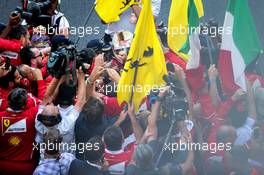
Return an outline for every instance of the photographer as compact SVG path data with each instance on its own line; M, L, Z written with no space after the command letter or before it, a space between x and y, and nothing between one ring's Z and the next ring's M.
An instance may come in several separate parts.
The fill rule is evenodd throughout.
M127 168L126 173L127 175L146 174L150 174L154 175L163 174L169 175L176 174L185 174L193 168L192 164L194 157L193 152L190 150L187 157L183 163L179 164L172 162L168 163L161 161L164 164L156 170L154 165L158 154L158 134L159 136L158 130L157 123L160 112L161 101L164 97L164 96L169 90L168 86L159 92L156 102L152 107L151 113L148 119L148 124L142 139L141 140L141 144L135 150L131 164ZM189 143L191 139L190 138L190 134L185 125L183 121L179 121L178 124L183 142Z
M8 38L9 33L11 32L12 28L16 26L20 23L21 19L21 15L19 14L15 16L12 16L12 14L10 14L9 19L9 21L7 25L1 33L0 31L0 38Z
M52 16L51 19L51 28L52 26L55 30L54 33L55 31L54 35L64 35L67 39L69 36L69 30L70 26L68 21L64 15L63 13L57 11L58 5L59 5L58 0L51 0L51 4L49 6L47 10L47 13Z
M84 74L80 68L78 71L78 81L77 100L74 106L75 88L63 83L65 76L60 79L54 78L50 84L46 92L44 100L49 102L40 107L38 113L38 117L36 118L36 122L35 126L38 133L37 134L36 140L38 143L42 142L44 133L51 128L57 128L63 136L63 141L61 142L66 144L66 149L64 146L62 152L68 152L72 153L76 150L70 150L70 146L74 141L74 126L77 119L85 103L86 99L85 95L86 91L85 86ZM58 93L57 100L58 104L56 107L52 104L57 94Z

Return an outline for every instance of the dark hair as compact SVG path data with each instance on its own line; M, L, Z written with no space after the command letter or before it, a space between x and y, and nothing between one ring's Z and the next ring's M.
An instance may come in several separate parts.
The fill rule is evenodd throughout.
M247 112L243 111L244 112L239 112L236 107L237 106L233 106L229 112L229 118L231 122L232 126L235 126L233 127L238 128L243 126L246 120L247 116Z
M90 97L88 101L85 104L82 110L81 115L85 115L88 122L91 123L98 123L102 122L103 113L104 111L104 104L98 99L94 97Z
M113 151L117 151L121 149L122 148L123 138L123 134L121 128L117 126L113 125L114 126L109 126L105 131L103 136L105 145L108 150Z
M12 66L11 65L11 70L5 75L1 77L0 78L0 87L4 89L7 89L9 87L9 83L12 82L14 82L15 78L15 74L14 76L16 69L16 67Z
M8 104L11 109L16 110L21 110L27 103L28 98L27 97L27 91L24 89L20 88L16 88L12 90L8 96Z
M96 55L95 51L93 49L89 48L83 48L85 49L81 50L80 55L81 58L83 58L83 62L87 63L88 64L92 65L93 60Z
M27 46L27 47L22 48L19 53L20 55L21 60L22 64L27 64L25 65L31 66L31 58L32 60L35 56L34 52L31 51L31 47Z
M105 147L104 148L104 143L103 143L101 138L99 137L92 137L92 138L88 140L88 143L92 145L93 147L90 151L89 149L85 149L86 151L84 152L85 160L88 160L90 162L95 162L100 160L103 156Z
M43 140L46 146L45 152L50 155L55 155L60 152L60 147L59 147L61 142L62 142L63 137L61 135L59 130L54 128L52 128L48 130L44 135ZM49 146L50 144L50 148Z
M59 87L58 95L57 99L57 103L61 105L64 105L69 106L73 104L74 102L74 98L76 94L76 86L73 86L73 87L69 85L65 82L63 82Z
M14 39L21 40L19 39L23 36L26 36L27 34L27 30L24 26L20 25L17 26L13 28L12 29L9 35L10 39Z
M214 161L216 162L209 163L209 165L207 171L207 175L221 175L225 174L225 168L223 164L224 163L218 162Z

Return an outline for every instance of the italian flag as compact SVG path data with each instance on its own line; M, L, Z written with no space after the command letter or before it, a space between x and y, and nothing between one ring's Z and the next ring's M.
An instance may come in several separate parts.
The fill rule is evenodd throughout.
M200 58L200 43L198 33L199 35L199 20L204 14L203 5L202 0L172 0L168 22L168 36L167 34L168 44L169 48L171 49L186 61L190 60L190 57L194 57L198 55ZM197 62L191 62L191 67L195 67ZM197 57L196 61L200 59Z
M219 67L220 77L222 84L223 92L227 95L231 95L236 89L241 88L246 91L246 81L244 72L247 65L248 65L262 52L260 43L253 20L248 4L248 0L229 0L225 18L224 27L224 33L222 36L222 42L220 55L219 62Z

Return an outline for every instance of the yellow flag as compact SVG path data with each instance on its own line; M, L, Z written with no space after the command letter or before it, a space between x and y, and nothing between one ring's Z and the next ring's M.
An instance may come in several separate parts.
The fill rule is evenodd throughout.
M100 18L106 23L115 22L120 20L120 19L119 15L129 8L130 8L131 5L137 4L139 3L135 0L97 0L95 9Z
M187 61L189 57L188 53L189 51L189 36L191 33L192 27L197 27L197 19L198 19L204 15L202 0L172 0L172 1L169 18L168 23L168 33L167 37L168 41L168 46L176 53L180 56Z
M164 85L163 77L167 72L164 55L157 34L151 7L151 0L144 0L143 8L142 8L136 27L133 40L131 46L129 53L128 58L125 64L118 86L117 98L119 103L125 102L129 103L131 99L132 90L134 94L132 100L135 106L135 110L137 111L143 99L145 98L152 88L156 88Z

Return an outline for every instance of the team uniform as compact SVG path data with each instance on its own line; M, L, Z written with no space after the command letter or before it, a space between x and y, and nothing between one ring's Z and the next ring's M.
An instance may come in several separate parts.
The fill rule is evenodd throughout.
M0 112L1 131L0 142L1 143L0 150L0 171L1 173L10 175L15 174L32 174L36 165L34 157L35 156L33 147L33 143L36 133L34 125L35 121L35 117L38 111L38 107L34 107L24 111L10 111L12 110Z
M125 173L125 169L128 165L131 159L136 146L135 143L136 139L134 133L127 138L125 139L121 150L115 151L111 151L107 149L105 149L105 153L104 157L107 162L108 162L109 166L109 172L112 174L123 174Z

